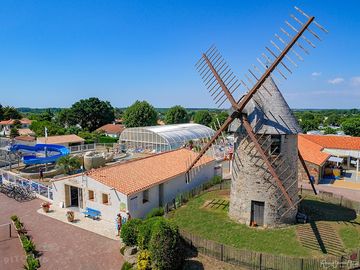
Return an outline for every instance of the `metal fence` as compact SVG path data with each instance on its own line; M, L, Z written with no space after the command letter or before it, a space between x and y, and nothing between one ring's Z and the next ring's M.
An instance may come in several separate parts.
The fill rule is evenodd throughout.
M225 262L236 265L255 270L259 269L300 270L314 270L337 269L358 269L360 265L360 250L355 251L348 256L344 256L338 257L328 256L320 258L301 258L269 254L239 249L209 240L200 237L194 234L181 230L179 231L184 240L191 246L196 248L198 252Z
M38 197L49 200L53 200L53 191L51 187L42 184L35 181L24 178L14 173L0 169L0 184L4 182L4 183L8 182L14 184L28 188L34 192L35 192Z
M87 144L70 146L69 148L71 153L78 153L88 151L95 151L100 149L102 150L107 149L111 150L115 149L118 145L117 143L94 143L92 144Z

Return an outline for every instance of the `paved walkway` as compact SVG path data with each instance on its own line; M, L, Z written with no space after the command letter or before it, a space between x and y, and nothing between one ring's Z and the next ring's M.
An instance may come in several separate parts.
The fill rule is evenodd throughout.
M9 222L10 216L16 214L24 223L29 233L33 238L38 250L44 254L40 257L41 265L41 269L58 270L71 270L76 269L83 270L93 269L91 270L104 269L109 270L116 269L120 269L123 262L119 249L119 242L85 230L81 229L77 227L37 213L41 203L41 201L37 199L27 202L20 203L13 200L0 193L0 224ZM10 254L5 254L1 252L4 242L0 242L0 261L4 261L8 257L15 257L24 254L16 247L17 241L11 242L11 249ZM19 269L14 264L11 266L0 267L1 270L8 270Z
M11 237L10 237L7 225L3 226L0 226L0 269L22 269L25 262L25 255L14 227L11 223Z
M315 186L316 190L328 192L335 194L339 196L342 196L351 200L356 201L360 201L360 190L355 190L344 188L339 187L335 187L331 185L324 184L320 184ZM299 187L301 187L301 186L306 189L312 189L310 184L306 183L299 183Z
M70 209L66 208L61 208L54 205L51 205L50 211L46 214L40 207L37 211L38 213L65 223L69 225L72 225L86 230L106 237L115 240L119 240L119 237L116 237L117 232L115 226L115 222L109 222L101 219L99 220L94 220L90 218L85 218L83 214L78 211L74 211L75 217L74 222L70 223L67 221L66 212Z

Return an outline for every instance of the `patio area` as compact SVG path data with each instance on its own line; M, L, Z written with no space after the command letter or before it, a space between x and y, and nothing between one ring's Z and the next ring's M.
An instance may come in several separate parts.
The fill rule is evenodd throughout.
M66 223L37 212L39 209L42 201L38 199L20 203L0 193L0 224L8 223L11 216L15 214L19 216L31 236L37 248L42 254L40 258L41 269L54 269L71 270L76 269L113 270L120 270L123 263L123 259L119 251L120 243L118 240L113 240L103 236L70 224L66 220ZM2 270L22 269L23 261L23 251L17 238L0 242L0 268ZM6 250L8 252L1 252L2 250ZM58 212L54 211L54 215Z
M86 218L79 210L79 208L60 208L55 205L51 205L50 211L46 214L41 208L37 210L38 213L57 220L77 227L97 234L108 238L114 240L119 240L119 237L116 236L117 232L115 226L115 222L109 222L101 219L95 220L90 218ZM74 222L70 222L67 220L66 213L70 210L74 211L75 215L75 219Z

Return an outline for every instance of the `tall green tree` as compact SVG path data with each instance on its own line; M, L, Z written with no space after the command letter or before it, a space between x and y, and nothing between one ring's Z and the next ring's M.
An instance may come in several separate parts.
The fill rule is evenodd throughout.
M4 119L4 109L2 105L0 103L0 121Z
M77 123L77 121L73 111L72 110L68 108L63 108L65 109L62 109L56 114L55 119L56 123L61 126L67 128L71 126L75 126Z
M229 115L227 111L221 111L221 112L214 115L213 115L212 119L213 118L211 123L211 127L215 127L218 128L220 123L220 126L225 122Z
M71 109L75 119L78 124L84 129L88 129L89 131L93 131L102 126L109 123L113 122L115 118L114 109L108 101L102 101L94 97L86 99L82 99L72 105Z
M166 112L165 117L165 123L168 124L173 124L188 123L190 119L186 109L181 106L177 105L172 107Z
M46 109L45 112L41 113L39 117L39 120L44 121L52 121L54 116L54 113L50 110L52 109Z
M345 134L353 136L360 136L360 117L352 118L350 118L343 121L342 124L342 128L345 133Z
M14 138L18 136L19 136L19 132L17 128L13 127L12 129L11 127L10 134L10 138Z
M212 121L212 117L209 111L205 110L200 110L196 112L193 119L194 122L200 124L207 126L211 126L210 125Z
M21 119L22 117L22 116L18 110L14 107L10 106L6 106L4 107L3 108L3 119L7 120L12 119Z
M148 126L152 126L157 124L157 113L154 107L146 101L138 101L138 100L126 109L123 115L124 123L126 127L135 127Z
M30 124L30 129L37 135L35 136L41 137L45 136L45 127L47 128L47 132L49 136L54 135L61 135L65 134L65 129L62 127L53 122L47 121L33 121L31 125Z
M66 174L68 174L72 171L80 168L82 164L79 158L70 156L71 155L66 155L68 156L64 156L58 159L56 163L59 167L62 167Z

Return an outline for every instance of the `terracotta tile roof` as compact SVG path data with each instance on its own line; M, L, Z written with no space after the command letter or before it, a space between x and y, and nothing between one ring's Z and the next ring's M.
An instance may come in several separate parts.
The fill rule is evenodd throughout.
M15 119L9 119L11 120L6 120L0 121L0 125L13 125L15 121ZM32 122L33 121L26 118L23 118L19 120L21 124L29 124L29 126Z
M337 149L354 150L360 150L360 137L343 136L331 135L314 135L302 134L301 136L311 141L320 145L325 148Z
M31 130L28 128L22 128L18 129L18 131L21 137L22 134L23 135L35 135L35 133Z
M109 134L116 134L120 135L123 130L125 129L124 125L111 124L107 124L97 129L97 131L103 131Z
M105 167L88 172L88 176L108 186L113 188L126 195L132 194L149 188L153 186L166 181L185 172L190 159L195 159L197 154L190 150L182 148L172 151L166 152L151 156L111 166ZM207 156L203 156L196 167L200 165L206 164L214 160L213 158Z
M298 149L300 153L304 160L320 166L332 155L322 152L322 151L324 147L308 139L305 135L299 133L298 138Z
M48 136L47 139L44 137L38 137L37 139L38 143L45 143L45 140L47 144L55 144L74 143L78 143L86 141L82 138L74 134L69 134L71 135L64 135L52 136Z
M34 137L30 136L18 136L14 138L16 139L14 140L21 141L34 142L36 139Z

